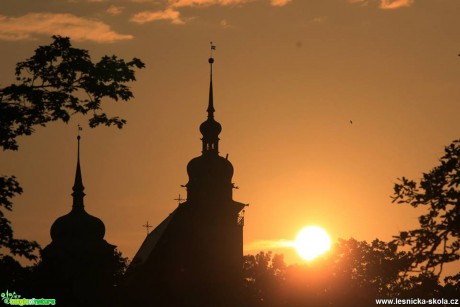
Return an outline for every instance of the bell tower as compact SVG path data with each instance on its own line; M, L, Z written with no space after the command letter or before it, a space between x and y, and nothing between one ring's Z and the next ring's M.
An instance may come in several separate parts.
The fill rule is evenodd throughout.
M203 144L202 151L203 154L211 154L218 155L219 151L218 150L219 137L218 136L222 130L221 124L214 120L214 113L215 111L213 101L213 95L212 72L212 67L214 60L212 56L211 56L208 61L210 65L210 79L209 98L207 111L208 115L207 120L200 125L200 131L203 136L202 140Z
M201 155L192 159L187 165L188 181L185 186L187 190L187 200L181 204L148 235L133 260L129 270L127 282L129 290L141 299L155 291L156 303L151 306L239 306L240 293L242 286L243 242L243 220L241 214L246 205L233 200L233 188L232 179L234 171L232 163L226 158L219 155L219 136L223 127L214 119L213 74L214 59L211 55L208 61L210 65L210 85L206 119L200 126L202 146ZM216 47L211 44L211 51ZM146 300L141 301L144 305Z

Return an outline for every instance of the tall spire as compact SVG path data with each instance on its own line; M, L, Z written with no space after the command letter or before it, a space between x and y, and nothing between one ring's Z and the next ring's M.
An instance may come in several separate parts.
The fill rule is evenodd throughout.
M83 209L84 207L84 195L85 197L84 189L81 172L80 163L80 132L82 129L78 124L77 149L77 162L75 178L74 185L72 189L74 193L70 194L73 196L73 204L72 208L75 209Z
M212 64L213 66L214 60L212 54L216 47L211 43L211 53L210 57L208 61L210 65L210 80L209 99L207 111L208 115L207 120L200 125L200 131L203 135L202 142L202 154L209 154L218 155L218 143L219 139L218 136L221 132L222 128L220 124L214 120L214 113L215 111L213 103Z
M214 118L214 114L215 110L213 104L213 92L212 75L213 71L212 70L212 66L214 62L212 51L215 50L216 46L211 43L213 42L210 42L211 46L211 53L210 57L208 61L210 65L210 79L209 98L208 106L207 110L208 114L208 118Z

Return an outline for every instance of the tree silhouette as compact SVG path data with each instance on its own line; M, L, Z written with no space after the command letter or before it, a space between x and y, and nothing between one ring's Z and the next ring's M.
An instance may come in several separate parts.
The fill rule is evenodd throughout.
M243 274L245 281L245 300L249 306L272 306L277 299L277 297L281 284L284 280L286 272L286 265L284 261L283 255L277 254L274 255L270 252L260 252L255 255L247 255L243 257Z
M127 121L118 117L108 117L105 113L101 113L102 99L109 98L116 101L120 100L127 101L134 97L130 89L125 83L135 81L135 68L142 68L146 66L139 59L135 58L128 62L113 55L102 57L99 62L93 63L87 50L72 48L69 37L52 36L54 40L50 45L38 47L35 51L35 55L25 61L16 64L16 78L19 83L0 89L0 146L5 150L18 150L16 138L22 135L29 135L34 132L34 126L45 126L50 122L60 120L67 123L73 114L86 114L91 111L92 116L89 120L90 127L95 127L101 124L109 126L114 125L121 129Z
M17 64L15 72L17 83L0 89L0 147L4 150L18 150L17 137L25 135L31 135L39 125L45 127L47 123L60 120L67 123L73 115L78 114L84 115L91 113L89 120L89 127L95 127L102 124L108 126L115 125L121 129L126 122L123 118L115 117L108 117L102 110L103 100L116 101L120 100L127 101L133 98L133 93L126 84L135 80L135 70L146 66L138 59L134 58L128 62L113 55L102 57L100 61L93 63L87 50L73 48L68 37L53 36L53 42L49 45L38 47L32 57ZM40 247L36 241L19 240L14 238L11 224L3 213L3 209L11 211L13 206L11 199L23 192L15 176L2 175L0 179L0 248L14 255L23 256L30 260L38 259L34 252Z
M11 254L25 257L29 260L36 260L38 256L32 252L40 248L37 242L18 239L13 238L13 231L10 223L1 210L3 208L11 212L13 204L11 200L14 196L22 193L22 189L14 176L0 176L0 248L7 248ZM0 259L4 256L0 251Z
M128 267L129 263L128 259L127 257L123 257L122 253L116 249L114 251L112 266L113 278L113 286L116 287L120 287L122 283L124 275Z
M419 228L414 230L400 232L395 238L395 242L402 247L409 246L415 260L407 272L428 275L432 274L438 277L442 274L444 264L459 260L460 239L459 235L460 229L460 140L456 140L445 148L445 153L440 160L440 164L427 173L425 173L419 183L402 177L399 183L394 186L393 202L400 204L408 204L416 208L421 207L425 208L427 213L419 217Z
M353 239L339 239L329 254L308 263L297 265L292 265L287 268L285 281L281 293L280 304L272 306L367 306L375 305L375 298L396 297L403 292L400 273L411 263L406 252L397 251L397 244L389 243L376 239L370 243Z
M397 250L397 245L392 242L388 243L375 238L370 244L365 241L358 241L354 239L344 240L340 239L336 247L336 251L334 257L334 264L335 276L344 278L354 283L357 288L366 289L366 292L373 293L379 297L388 297L397 293L401 292L400 285L401 279L400 272L404 271L410 265L412 260L409 255L405 252Z

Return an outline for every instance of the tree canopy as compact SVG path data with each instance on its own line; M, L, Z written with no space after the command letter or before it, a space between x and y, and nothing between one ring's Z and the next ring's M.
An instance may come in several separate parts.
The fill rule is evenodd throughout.
M408 231L402 231L395 239L400 246L408 246L415 260L409 271L418 273L433 274L439 277L442 272L444 264L459 260L460 238L460 140L455 140L449 146L445 147L445 152L440 160L440 164L427 173L423 173L422 179L418 182L402 177L399 183L394 186L393 202L400 204L408 204L413 207L423 207L427 212L419 217L419 228Z
M87 50L73 48L68 37L53 36L54 41L49 45L38 47L32 57L17 64L15 72L17 83L0 89L0 146L5 150L18 150L17 137L23 135L30 135L36 126L43 126L52 121L60 120L67 123L73 114L91 114L89 124L92 128L102 124L109 126L114 124L120 129L127 121L119 117L109 117L102 110L103 99L128 101L134 96L127 83L135 80L135 70L145 67L144 63L136 58L126 61L115 56L103 56L99 62L93 62Z

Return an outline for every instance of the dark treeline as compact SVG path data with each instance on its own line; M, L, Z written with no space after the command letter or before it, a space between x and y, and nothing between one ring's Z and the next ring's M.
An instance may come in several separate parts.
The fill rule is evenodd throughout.
M433 274L413 274L405 275L405 272L411 264L406 253L396 252L394 244L384 242L377 239L370 243L350 239L338 241L334 251L328 256L317 260L309 264L287 266L284 262L282 255L261 252L256 255L245 256L245 299L249 306L370 306L375 305L375 300L387 298L410 299L415 298L434 299L446 298L453 299L458 298L460 293L459 280L459 273L455 276L441 279Z

